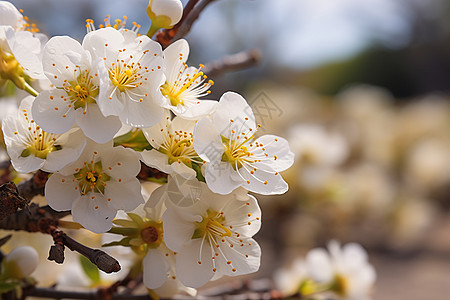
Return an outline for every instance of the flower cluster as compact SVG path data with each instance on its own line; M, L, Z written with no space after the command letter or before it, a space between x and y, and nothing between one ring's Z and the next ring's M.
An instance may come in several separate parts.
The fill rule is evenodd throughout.
M321 295L332 294L340 299L357 300L370 300L376 277L376 273L373 267L368 261L367 253L359 244L353 243L347 244L342 247L335 241L331 241L328 246L328 252L324 249L320 248L313 249L306 254L306 259L297 259L291 269L282 269L276 273L276 281L280 289L288 295L299 293L304 296Z
M11 43L19 43L24 28L28 28L21 14L8 2L0 2L0 13L9 15L6 24L0 25L1 63L10 63L9 59L17 59L16 65L31 79L42 79L48 82L48 87L32 94L22 100L18 113L5 119L2 126L8 153L17 172L29 173L40 169L52 173L45 187L45 197L49 206L58 211L71 210L74 221L96 233L109 232L124 235L123 239L115 244L131 247L142 259L144 284L153 290L166 285L195 288L224 275L233 276L255 272L259 269L261 249L253 237L261 227L261 212L255 197L247 192L268 195L285 193L289 187L279 173L293 165L293 155L286 140L273 135L260 136L253 112L243 97L233 92L226 92L219 101L199 99L208 95L214 83L201 71L205 66L194 67L187 64L189 45L186 40L175 41L164 50L159 43L151 39L152 34L139 35L137 23L132 30L125 27L126 21L117 20L112 27L108 20L97 30L92 20L87 20L87 33L81 43L67 36L52 37L40 46L36 30L24 32L29 41L22 41L33 49L23 62L20 50ZM168 175L168 182L157 189L148 197L144 197L137 176L141 169L141 162ZM161 6L161 1L150 1L149 14L155 24L161 22L169 29L182 13L167 14L167 10L182 9L181 5ZM144 137L143 146L138 148L122 142L124 135L132 140L137 136ZM114 219L119 209L128 212L129 219ZM156 22L158 11L165 11ZM165 16L170 22L163 23Z

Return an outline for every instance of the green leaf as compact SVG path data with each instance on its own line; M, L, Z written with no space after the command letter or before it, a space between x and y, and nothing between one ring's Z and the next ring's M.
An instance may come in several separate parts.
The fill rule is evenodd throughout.
M94 283L99 283L100 281L100 274L98 269L97 266L92 263L89 259L84 256L80 255L79 257L80 263L84 272L90 280Z
M20 282L18 281L16 282L1 282L0 285L0 294L3 294L13 290L17 288L16 287L20 286Z
M132 130L125 134L118 137L114 138L114 146L118 146L120 145L124 147L132 148L134 150L141 152L145 150L151 150L152 148L150 144L149 144L142 131L142 130L138 129L136 130Z
M107 233L118 234L125 236L136 236L139 234L139 230L136 228L130 228L116 227L112 227Z

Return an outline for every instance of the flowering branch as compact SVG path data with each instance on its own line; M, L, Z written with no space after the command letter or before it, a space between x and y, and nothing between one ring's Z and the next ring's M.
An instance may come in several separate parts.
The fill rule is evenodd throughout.
M185 36L190 30L193 24L198 18L200 14L207 5L215 0L190 0L186 5L183 11L183 15L181 20L173 28L169 29L163 30L157 33L156 39L163 47L167 47L173 40L177 40Z
M68 211L60 212L56 212L48 206L41 207L35 204L31 204L28 208L17 212L1 220L0 221L0 229L33 232L40 232L52 235L55 243L50 249L49 260L53 260L58 263L64 262L64 246L85 256L101 270L107 273L116 272L120 270L120 266L117 260L100 250L87 247L77 242L68 236L63 231L57 229L59 219L70 214Z
M257 49L250 50L244 51L224 57L217 61L211 62L207 64L203 72L209 75L208 76L214 77L226 72L231 71L249 68L259 62L261 58L261 52Z

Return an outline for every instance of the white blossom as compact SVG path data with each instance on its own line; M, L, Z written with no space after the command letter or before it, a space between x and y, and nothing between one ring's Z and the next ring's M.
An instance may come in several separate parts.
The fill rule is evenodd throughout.
M353 243L347 244L341 248L338 242L332 240L328 246L329 252L321 248L313 249L307 254L306 261L308 272L312 279L320 283L330 284L331 290L343 299L356 300L367 300L371 298L370 295L376 278L376 274L372 265L368 261L367 253L359 244Z
M10 278L21 279L28 276L34 272L38 265L39 261L38 253L33 247L27 246L21 246L14 249L3 258L1 272L1 277Z
M18 62L25 74L35 79L44 79L41 61L42 54L41 50L47 39L45 35L39 33L34 24L30 24L26 21L24 16L9 2L5 1L0 1L0 71L4 63L11 65L11 63Z
M54 134L46 132L36 124L31 113L31 106L34 98L31 95L22 100L18 113L3 120L2 125L3 132L8 154L10 156L13 166L18 172L27 173L42 169L49 172L54 172L62 168L76 160L81 154L86 143L84 135L78 128L74 128L63 134Z
M290 151L288 143L285 139L272 135L265 135L255 139L257 128L252 110L243 97L235 93L227 92L221 98L211 118L204 118L197 122L194 132L194 147L199 156L208 162L205 171L205 178L209 188L215 193L226 194L241 186L250 191L262 194L281 194L287 191L288 186L279 173L292 165L294 154Z
M100 81L100 89L97 103L104 116L118 116L123 123L136 127L151 127L161 120L163 112L161 105L163 97L159 87L163 83L164 69L161 45L146 36L141 36L131 39L126 39L122 33L111 27L95 30L87 34L82 45L88 49L92 49L93 60L98 59L97 68Z
M211 80L206 81L207 78L201 70L204 66L200 64L200 70L194 67L190 67L186 64L189 54L189 45L186 40L180 39L167 47L164 51L164 59L166 66L166 72L165 70L166 80L162 86L161 91L165 98L164 107L171 110L173 113L186 119L199 119L211 113L217 104L217 101L207 100L199 100L199 98L210 94L209 88L215 83Z
M144 150L141 154L143 162L150 166L168 174L179 174L187 179L191 179L195 177L196 173L192 167L192 163L202 163L202 161L196 153L194 149L192 136L195 122L176 117L172 121L167 114L158 124L148 129L143 129L144 134L153 149L149 150Z
M82 46L72 38L65 36L57 36L49 40L43 51L43 67L46 75L53 85L52 89L41 92L36 99L33 105L33 115L36 121L44 130L54 133L64 133L72 127L74 122L82 129L86 136L99 143L104 143L112 139L120 128L122 124L117 116L104 117L97 104L99 92L99 77L94 68L95 61L89 51L94 51L86 47L84 42ZM89 36L84 39L89 40Z
M112 142L103 144L97 144L90 142L78 160L51 176L45 187L45 194L48 204L57 211L71 210L74 220L95 233L105 232L111 228L113 219L119 209L130 211L134 209L143 202L140 183L136 177L140 170L140 163L137 155L133 150L121 147L112 147Z
M160 28L172 28L175 24L179 22L181 18L183 13L183 8L181 0L150 0L147 9L147 13L149 17L152 21L152 26L156 26Z
M251 237L259 231L261 224L261 212L254 196L246 195L244 200L242 194L219 195L212 193L204 183L200 183L199 193L186 194L186 202L195 203L189 206L174 205L175 199L170 199L174 190L169 189L167 194L169 198L168 207L163 216L164 239L167 246L173 251L177 252L176 259L176 273L178 278L185 286L197 288L203 285L213 278L217 278L223 275L234 276L256 272L259 268L261 251L259 245Z

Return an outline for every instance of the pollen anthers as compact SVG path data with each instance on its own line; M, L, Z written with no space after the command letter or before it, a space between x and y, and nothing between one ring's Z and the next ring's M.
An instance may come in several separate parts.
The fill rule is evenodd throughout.
M172 72L178 72L178 74L170 74L170 78L176 78L169 82L165 82L161 87L161 93L170 100L170 104L174 106L190 104L194 104L198 102L197 98L205 96L211 93L208 89L215 83L211 80L206 81L207 77L201 70L205 67L201 63L198 68L190 74L192 67L188 72L188 65L183 61L178 70L172 70ZM183 60L183 55L181 52L179 59Z
M196 222L196 228L191 239L202 238L208 237L208 240L216 238L229 237L232 235L232 232L226 227L222 224L225 222L225 218L223 212L219 212L211 210L207 210L206 214L202 218L202 222Z
M258 124L255 130L250 127L245 131L243 131L244 125L248 121L248 117L245 117L245 121L241 125L239 129L234 126L235 120L230 119L229 127L230 133L229 132L230 140L221 135L223 145L225 146L225 150L222 156L222 161L230 162L233 168L240 176L243 179L250 185L250 179L244 179L239 170L243 168L255 179L261 183L267 185L268 181L259 179L255 174L256 171L260 170L265 173L270 173L278 176L278 172L259 169L255 164L266 161L279 159L276 155L270 156L266 148L279 141L275 137L273 141L266 145L254 140L256 132L262 126Z
M181 130L175 130L171 134L167 128L165 134L163 138L163 142L158 150L160 152L166 154L169 158L169 164L180 161L187 165L187 166L191 166L191 160L198 157L198 156L194 149L193 144L193 133Z
M64 80L62 89L63 88L66 92L74 109L83 108L86 112L87 108L87 104L96 103L96 97L98 96L99 90L98 86L94 82L94 76L99 76L96 74L91 74L89 70L83 69L78 65L74 71L74 76L75 80L71 81Z
M36 24L32 23L29 22L29 18L27 16L23 16L23 20L20 21L24 21L24 22L21 28L18 29L21 31L29 31L33 33L37 33L40 31L37 27ZM18 10L23 14L23 9Z
M21 112L25 118L28 122L28 126L25 132L25 139L23 142L26 148L22 151L21 156L23 157L27 157L30 155L34 155L34 156L42 159L46 159L48 154L61 149L61 146L56 144L57 135L43 131L31 118L29 118L30 114L25 108Z
M85 162L85 167L81 169L76 173L74 175L75 179L78 181L81 195L85 195L89 192L94 192L104 194L105 190L106 182L110 181L110 176L106 174L103 170L101 161L95 162L91 161L91 163Z
M104 20L104 24L100 24L98 27L99 29L104 28L111 27L118 30L124 30L126 31L130 29L125 29L125 27L127 23L127 16L123 16L122 19L115 19L113 24L111 24L111 16L109 15L108 14ZM93 19L86 19L86 24L87 32L95 31L96 30ZM139 37L140 35L138 32L141 26L137 23L136 22L132 22L133 26L130 30L136 33Z
M141 87L148 79L148 76L151 70L146 66L141 65L140 60L150 52L146 51L140 53L140 58L138 59L132 55L130 55L124 59L124 53L128 50L125 48L118 50L118 57L122 58L116 58L116 61L111 63L108 69L110 81L115 87L113 92L109 98L112 99L112 94L118 89L120 92L125 93L135 102L143 102L143 98L147 96L147 93L139 94L133 89Z

